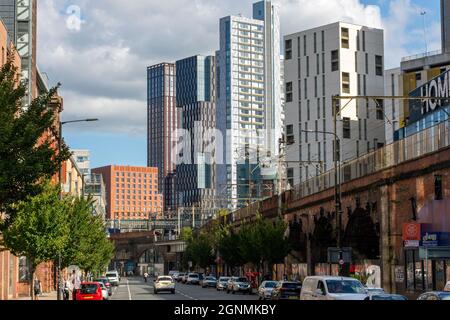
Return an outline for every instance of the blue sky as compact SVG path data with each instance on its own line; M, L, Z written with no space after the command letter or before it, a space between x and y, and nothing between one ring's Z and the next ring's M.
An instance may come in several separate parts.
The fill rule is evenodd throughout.
M168 62L196 54L212 54L218 46L218 19L223 16L240 13L247 16L251 15L251 0L160 0L135 0L126 3L122 0L63 0L43 0L39 2L38 53L39 68L50 76L50 83L62 82L63 86L60 92L65 102L63 120L90 118L99 118L101 122L69 125L64 130L64 138L72 149L91 149L91 167L113 164L146 166L146 66L164 61ZM398 67L402 57L426 51L421 11L425 9L428 51L440 49L440 9L439 0L277 0L281 7L281 21L284 35L339 20L384 28L385 35L386 68ZM80 9L82 20L70 13L71 4ZM135 17L141 11L143 16Z

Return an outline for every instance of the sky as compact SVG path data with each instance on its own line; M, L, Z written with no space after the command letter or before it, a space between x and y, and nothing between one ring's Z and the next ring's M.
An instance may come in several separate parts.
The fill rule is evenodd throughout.
M246 0L85 0L41 0L38 4L38 64L41 71L47 74L50 86L61 82L60 94L64 99L63 121L90 118L100 118L99 122L73 124L64 127L64 138L72 149L89 149L91 153L91 168L112 164L145 166L147 162L146 128L146 67L161 62L171 62L197 54L213 54L219 45L219 18L238 13L251 18L252 1ZM386 69L398 67L402 57L440 49L440 0L274 0L280 7L282 35L289 34L338 21L343 21L385 29L385 53ZM425 22L421 13L426 11Z

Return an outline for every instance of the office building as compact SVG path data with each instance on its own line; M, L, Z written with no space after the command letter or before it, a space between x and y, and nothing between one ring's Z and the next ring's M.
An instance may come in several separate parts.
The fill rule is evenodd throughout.
M279 149L279 140L282 136L283 110L281 101L280 28L277 8L269 1L261 1L253 5L253 19L234 15L220 19L220 48L217 52L217 88L216 125L223 137L223 159L218 160L217 167L216 191L221 198L229 199L228 207L232 209L243 206L258 199L262 195L263 182L276 179ZM267 162L264 167L261 162Z
M214 145L215 113L215 80L216 68L215 57L211 56L206 57L197 55L176 62L177 77L176 84L177 105L180 110L181 117L180 126L180 150L181 157L177 160L176 175L176 189L178 197L177 203L179 207L189 207L193 206L200 207L207 213L208 209L214 209L215 187ZM208 213L212 214L212 210Z
M88 175L90 172L90 151L88 150L72 150L72 154L76 162L78 167L83 175Z
M401 107L403 101L399 99L385 99L384 103L385 107L386 121L385 120L386 143L388 145L394 142L394 134L400 127L400 123L403 118L403 110ZM400 68L393 68L385 71L384 82L385 80L385 96L398 96L402 95L401 89L402 77Z
M445 53L450 53L450 0L441 0L441 24L442 46L442 52Z
M159 192L163 194L163 201L165 210L169 211L175 209L176 205L175 176L176 162L177 132L179 124L179 109L177 108L176 93L176 66L172 63L162 63L147 68L148 114L148 136L147 140L148 144L148 166L158 168L159 178Z
M30 103L32 99L37 97L38 93L37 83L38 79L38 71L36 66L37 52L37 0L27 0L23 1L15 0L0 0L0 17L5 23L10 38L18 49L21 60L22 79L27 81L27 94L25 102L26 105Z
M85 197L92 197L93 202L93 214L101 217L104 221L106 218L106 187L103 178L102 174L88 174L84 176L84 193Z
M384 95L384 54L383 31L348 23L339 22L285 36L285 84L286 106L286 141L290 145L286 147L287 174L290 185L296 185L334 168L335 145L334 128L334 112L332 106L332 96L337 95L359 96L363 95L380 96ZM385 145L385 118L383 100L378 101L357 99L350 101L344 100L340 102L337 120L337 133L340 143L338 160L345 162Z
M92 173L102 175L105 184L106 192L106 218L110 220L146 220L154 218L160 218L162 215L162 196L158 190L158 168L112 165L104 167L92 169Z

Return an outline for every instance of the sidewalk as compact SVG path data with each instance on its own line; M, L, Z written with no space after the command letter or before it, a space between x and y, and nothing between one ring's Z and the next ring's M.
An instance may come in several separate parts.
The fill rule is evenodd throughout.
M39 296L39 300L42 301L48 301L57 300L57 293L58 292L54 291L50 293L43 293L43 294ZM20 297L13 300L18 300L31 301L31 297L27 296L29 297Z

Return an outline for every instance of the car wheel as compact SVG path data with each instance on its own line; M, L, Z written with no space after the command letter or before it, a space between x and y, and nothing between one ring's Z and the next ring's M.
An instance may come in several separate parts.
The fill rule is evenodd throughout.
M231 293L230 292L227 288L227 294Z
M175 290L170 291L173 293L171 294L175 294Z
M157 290L154 290L154 294L156 295L158 293Z
M232 294L235 294L235 291L233 289Z

